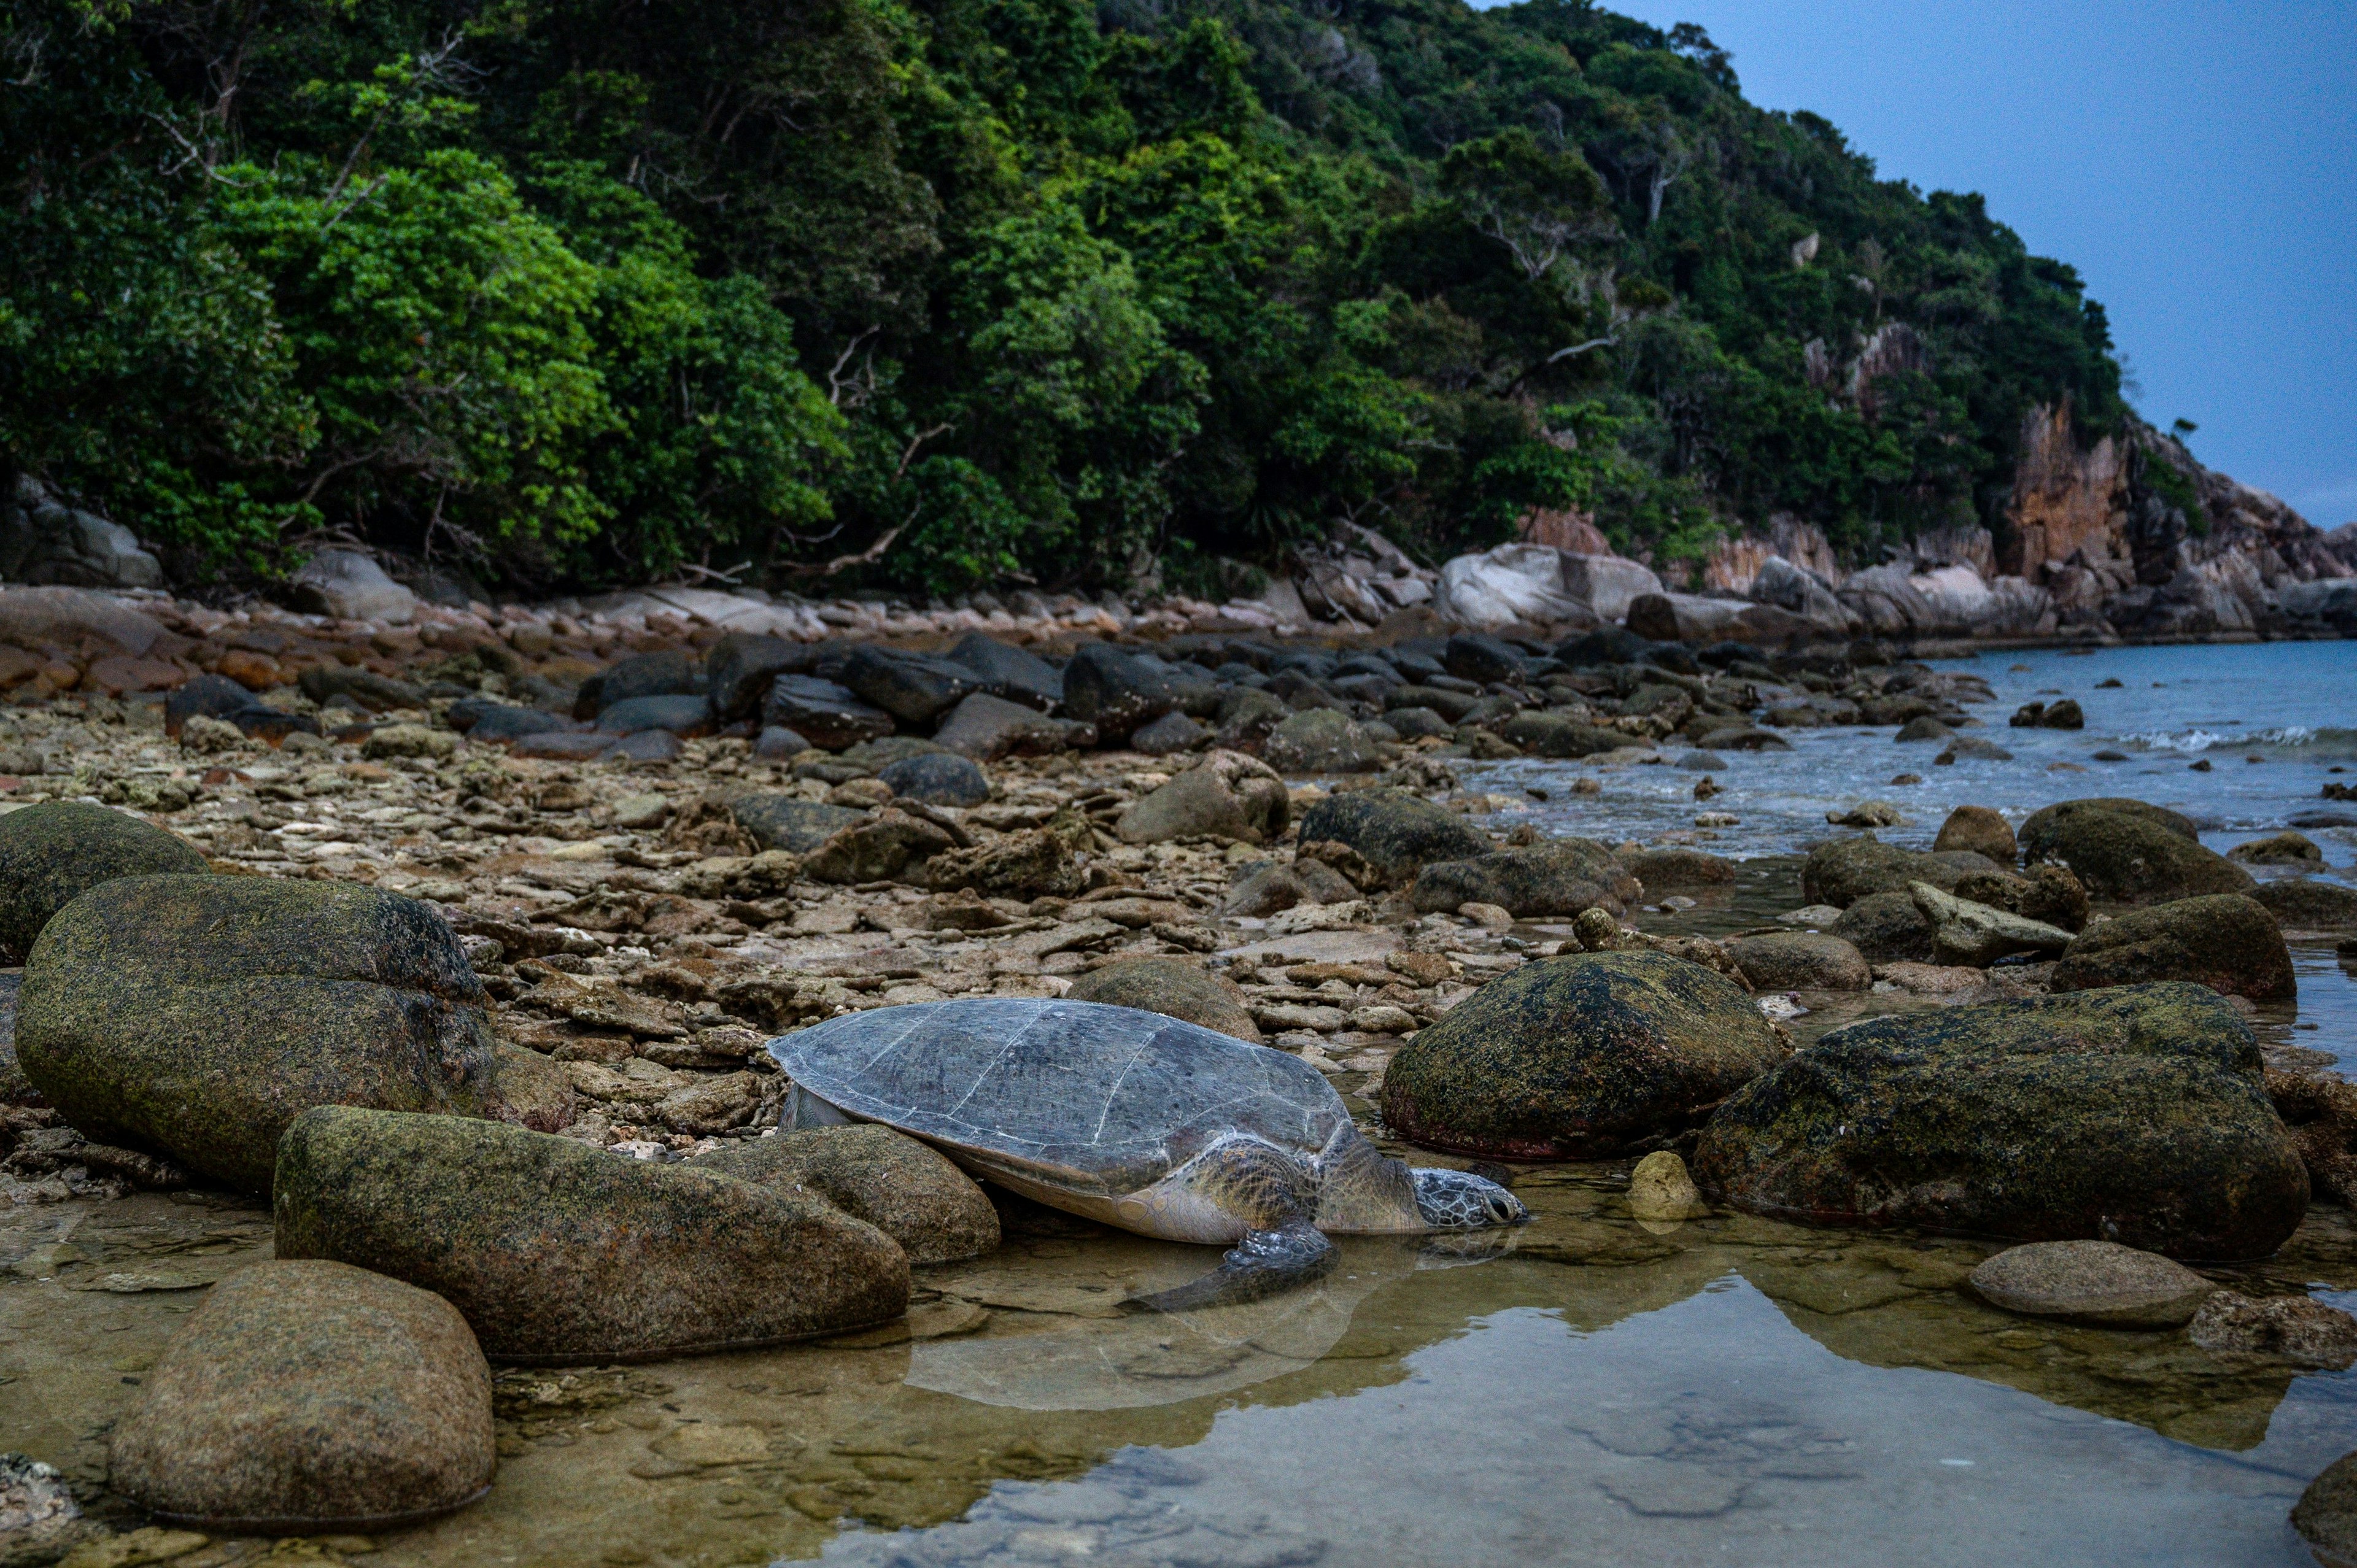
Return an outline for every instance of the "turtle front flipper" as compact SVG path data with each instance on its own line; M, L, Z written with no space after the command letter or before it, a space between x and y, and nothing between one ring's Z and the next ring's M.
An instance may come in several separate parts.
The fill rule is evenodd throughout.
M1324 1273L1333 1261L1333 1244L1316 1228L1317 1181L1301 1162L1262 1139L1240 1135L1222 1139L1131 1200L1153 1222L1139 1229L1177 1239L1211 1240L1240 1239L1217 1271L1184 1286L1125 1303L1134 1308L1173 1311L1258 1299Z
M1338 1251L1323 1233L1303 1218L1280 1229L1252 1231L1224 1255L1222 1267L1184 1285L1148 1295L1131 1298L1122 1304L1125 1310L1174 1312L1232 1305L1261 1299L1321 1276L1332 1267Z

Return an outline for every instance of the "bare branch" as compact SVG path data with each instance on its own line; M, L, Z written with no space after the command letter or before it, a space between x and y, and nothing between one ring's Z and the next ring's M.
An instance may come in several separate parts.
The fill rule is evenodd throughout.
M1548 365L1601 348L1608 348L1617 345L1619 338L1615 335L1593 338L1557 350L1546 358L1542 363Z
M822 564L796 565L784 568L787 575L803 578L830 576L853 567L871 564L884 553L905 529L916 520L919 509L912 507L907 518L882 534L866 550L857 553L842 555Z

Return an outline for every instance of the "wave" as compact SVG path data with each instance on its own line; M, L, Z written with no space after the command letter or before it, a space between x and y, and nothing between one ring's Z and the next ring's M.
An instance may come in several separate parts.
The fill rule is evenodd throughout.
M2164 751L2192 755L2216 748L2259 749L2296 753L2302 760L2335 760L2357 758L2357 729L2336 726L2287 725L2243 733L2225 733L2197 727L2176 733L2158 731L2134 733L2118 737L2122 744L2136 746L2148 751Z

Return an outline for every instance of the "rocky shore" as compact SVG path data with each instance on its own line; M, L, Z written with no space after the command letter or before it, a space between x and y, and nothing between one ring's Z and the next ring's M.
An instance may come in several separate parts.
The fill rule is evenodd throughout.
M0 1547L93 1564L135 1526L204 1539L397 1531L495 1487L496 1366L602 1367L886 1332L948 1310L930 1279L1000 1249L1006 1206L929 1147L878 1127L780 1132L787 1088L763 1042L841 1014L965 995L1049 997L1151 1008L1298 1057L1381 1134L1500 1168L1639 1160L1635 1218L1953 1233L2023 1244L1973 1291L2008 1313L2147 1326L2292 1365L2357 1357L2357 1323L2300 1292L2247 1279L2323 1204L2350 1201L2357 1093L2297 1055L2262 1052L2247 1020L2297 986L2284 932L2357 940L2357 894L2330 880L2253 876L2249 863L2302 865L2297 833L2229 859L2173 813L2127 799L2058 801L2019 822L1967 806L1926 852L1878 842L1874 802L1831 827L1777 917L1708 937L1636 918L1723 891L1738 874L1698 770L1694 830L1652 843L1542 837L1509 799L1466 787L1470 764L1524 756L1579 763L1571 791L1663 755L1776 748L1794 728L1869 725L1982 747L1991 721L2067 726L2063 706L1986 714L1988 689L1867 638L1788 642L1762 621L1689 627L1633 593L1620 615L1548 640L1394 620L1387 633L1310 640L1210 612L1059 602L933 610L801 606L667 589L602 606L442 607L350 558L315 563L316 612L224 611L62 588L0 590L0 940L16 963L0 1075L0 1195L11 1214L167 1194L268 1203L275 1256L211 1286L112 1431L110 1478L0 1477ZM81 1278L70 1244L7 1260L23 1280Z

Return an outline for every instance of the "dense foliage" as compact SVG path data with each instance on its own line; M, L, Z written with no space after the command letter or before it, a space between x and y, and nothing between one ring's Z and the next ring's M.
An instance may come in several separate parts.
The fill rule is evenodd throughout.
M544 584L741 566L773 582L849 555L860 579L947 592L995 580L1214 587L1351 518L1433 554L1499 540L1530 507L1585 510L1624 546L1689 558L1721 530L1789 511L1856 553L1951 521L1996 521L2024 413L2067 396L2091 433L2123 416L2104 316L2068 265L2031 255L1978 199L1887 182L1822 119L1749 107L1725 56L1694 27L1663 33L1577 0L1536 0L1482 13L1443 0L0 0L0 462L34 471L199 562L266 570L292 543L335 529Z

